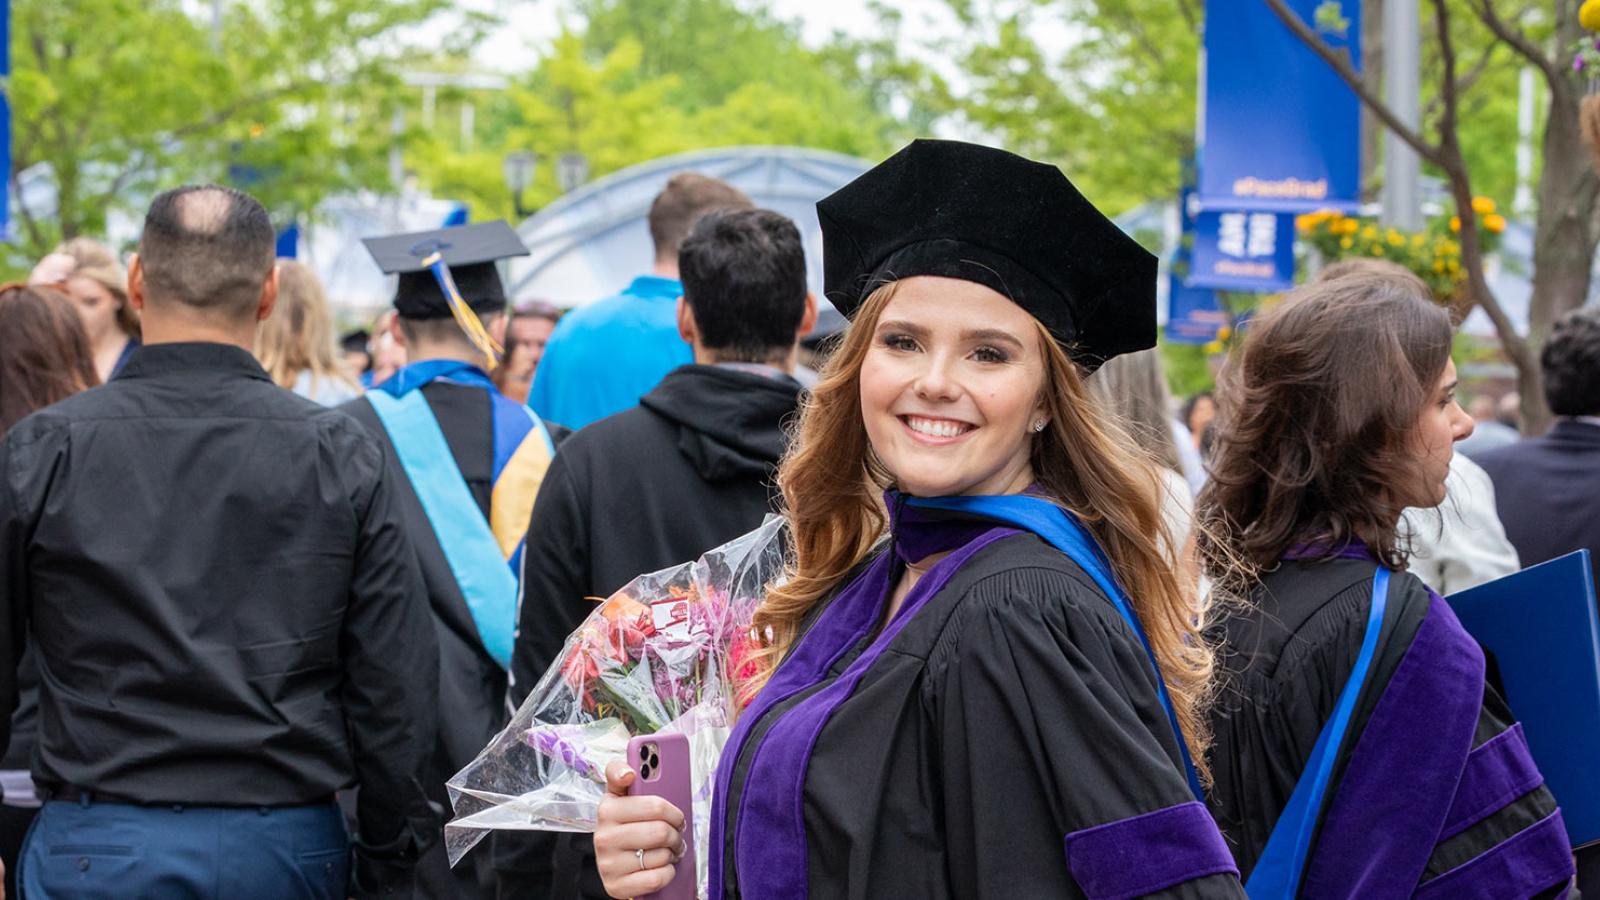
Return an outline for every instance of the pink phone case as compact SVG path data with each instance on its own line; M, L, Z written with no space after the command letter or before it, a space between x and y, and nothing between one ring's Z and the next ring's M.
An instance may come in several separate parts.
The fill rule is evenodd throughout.
M697 900L697 876L695 867L694 830L692 818L692 788L689 741L683 734L638 735L630 740L627 752L628 764L639 776L629 790L630 796L660 796L681 810L685 819L684 840L685 850L672 882L661 891L643 896L635 900Z

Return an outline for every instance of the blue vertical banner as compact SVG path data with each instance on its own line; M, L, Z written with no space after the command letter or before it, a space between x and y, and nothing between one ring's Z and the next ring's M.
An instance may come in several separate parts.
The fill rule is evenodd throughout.
M280 259L296 259L301 235L300 228L297 221L291 221L285 228L278 233L276 241L276 256Z
M1293 288L1295 267L1294 250L1295 230L1294 215L1274 212L1229 210L1199 212L1195 222L1191 269L1187 279L1188 286L1238 291L1273 293Z
M1231 325L1230 316L1222 306L1221 299L1215 290L1187 286L1178 272L1174 271L1169 275L1169 316L1166 326L1166 337L1169 342L1188 344L1209 344L1221 338L1222 329Z
M1321 209L1353 210L1359 205L1360 101L1340 77L1261 0L1207 0L1204 31L1205 75L1201 115L1199 201L1202 210L1305 212ZM1334 50L1346 52L1357 71L1360 67L1360 0L1286 0L1288 6Z
M1194 193L1194 164L1192 159L1185 161L1183 168L1183 186L1179 196L1178 205L1181 227L1179 245L1168 265L1168 316L1165 328L1166 339L1172 343L1195 344L1209 344L1220 338L1223 328L1232 324L1216 290L1189 285L1187 281L1192 271L1192 248L1194 244L1195 210Z
M11 72L10 42L11 20L10 0L0 0L0 85L6 85L0 92L0 173L4 173L6 189L0 191L0 242L10 242L13 238L10 208L10 191L12 163L12 114L9 91L9 79Z

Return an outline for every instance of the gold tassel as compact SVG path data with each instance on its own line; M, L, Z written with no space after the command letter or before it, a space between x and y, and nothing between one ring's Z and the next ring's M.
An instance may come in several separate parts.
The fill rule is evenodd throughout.
M489 334L479 318L462 297L447 267L442 263L442 254L436 251L423 260L422 264L432 272L446 298L455 321L477 349L485 355L487 361L486 370L493 371L498 365L504 350Z

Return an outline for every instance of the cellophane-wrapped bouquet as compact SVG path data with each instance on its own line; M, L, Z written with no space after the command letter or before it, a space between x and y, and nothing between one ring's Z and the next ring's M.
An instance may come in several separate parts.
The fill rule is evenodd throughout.
M784 569L783 520L771 516L759 529L704 554L698 561L640 576L604 601L567 640L557 661L540 679L507 726L476 759L447 782L455 816L444 831L452 866L491 829L593 832L608 762L623 758L632 735L681 732L690 739L697 871L704 896L712 787L719 755L730 733L735 701L735 679L752 644L749 633L752 611Z

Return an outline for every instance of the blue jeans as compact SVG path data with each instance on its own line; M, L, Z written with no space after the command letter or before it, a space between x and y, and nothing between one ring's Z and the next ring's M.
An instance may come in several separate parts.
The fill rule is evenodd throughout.
M333 802L323 806L230 808L193 806L139 806L81 801L50 801L40 811L24 844L19 877L22 896L31 900L87 900L103 898L158 898L165 900L340 900L347 896L349 839L341 812Z

